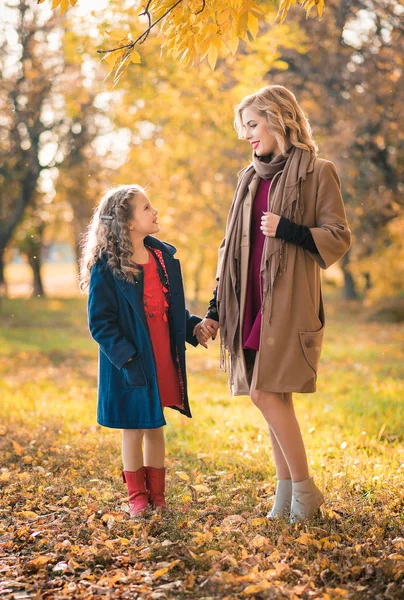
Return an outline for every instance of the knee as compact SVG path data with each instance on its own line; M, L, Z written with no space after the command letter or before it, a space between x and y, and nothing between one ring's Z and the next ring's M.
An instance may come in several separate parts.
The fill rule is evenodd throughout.
M271 408L275 407L282 399L282 394L278 393L270 392L264 392L259 390L255 390L251 392L251 399L254 405L262 412L266 411Z
M150 439L155 438L160 438L164 436L164 427L158 427L160 428L156 428L144 430L145 436L145 437Z
M144 436L145 430L143 429L124 429L123 431L123 435L126 439L130 439L134 441L142 440Z

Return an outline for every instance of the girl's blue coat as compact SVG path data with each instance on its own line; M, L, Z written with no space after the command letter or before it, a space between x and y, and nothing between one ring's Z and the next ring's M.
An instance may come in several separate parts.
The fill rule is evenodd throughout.
M89 328L92 336L99 345L99 372L97 421L101 425L114 428L156 428L166 424L161 405L157 380L155 361L143 304L143 272L136 284L116 278L107 266L105 259L100 259L93 267L91 272L88 305ZM174 257L176 251L174 247L151 236L147 236L144 241L147 246L161 250L166 268L170 287L169 316L171 344L173 352L177 348L184 386L184 409L177 408L182 413L191 418L187 392L185 357L185 340L195 346L199 343L193 335L193 329L201 319L186 311L180 264ZM127 368L122 366L133 356L137 356L135 360L130 362Z

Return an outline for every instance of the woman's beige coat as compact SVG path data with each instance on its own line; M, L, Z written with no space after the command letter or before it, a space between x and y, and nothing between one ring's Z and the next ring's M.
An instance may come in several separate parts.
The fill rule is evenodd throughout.
M274 284L272 313L269 325L267 305L263 307L260 348L258 358L255 389L272 392L293 392L308 393L316 391L316 380L323 339L325 320L321 288L320 267L326 269L341 258L350 247L351 237L340 189L340 183L334 164L323 159L313 158L308 170L307 179L302 185L303 213L297 212L296 222L310 227L319 254L311 253L293 244L288 244L286 269L284 273L276 278ZM242 240L240 274L240 321L238 331L239 340L238 349L230 358L230 384L233 395L249 395L251 383L251 371L247 373L244 353L242 347L243 316L245 307L249 256L251 208L260 179L256 173L250 184L243 204L242 217ZM219 250L218 278L221 270L221 262L226 241L224 239ZM276 175L272 187L280 180Z

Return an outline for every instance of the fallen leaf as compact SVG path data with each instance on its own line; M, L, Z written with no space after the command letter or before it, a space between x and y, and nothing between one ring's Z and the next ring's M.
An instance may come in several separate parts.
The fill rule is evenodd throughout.
M23 454L24 450L22 446L17 442L13 440L12 443L14 451L18 456L21 456Z
M37 570L44 566L52 560L52 558L48 556L40 556L30 561L26 564L26 568L29 570Z

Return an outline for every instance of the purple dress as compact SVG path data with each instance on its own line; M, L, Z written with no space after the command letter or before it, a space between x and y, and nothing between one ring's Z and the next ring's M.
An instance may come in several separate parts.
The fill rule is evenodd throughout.
M261 294L260 269L265 237L261 230L261 219L263 211L268 211L268 198L270 186L272 180L265 180L261 179L253 202L251 218L250 235L250 248L248 272L246 299L242 336L244 349L252 349L258 351L260 343L261 316Z

